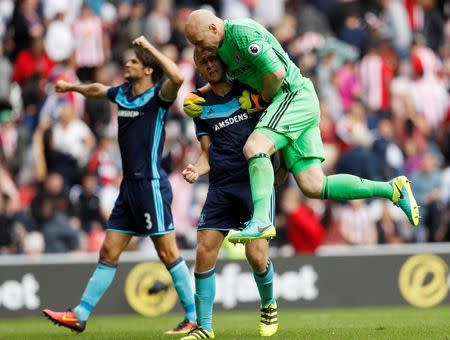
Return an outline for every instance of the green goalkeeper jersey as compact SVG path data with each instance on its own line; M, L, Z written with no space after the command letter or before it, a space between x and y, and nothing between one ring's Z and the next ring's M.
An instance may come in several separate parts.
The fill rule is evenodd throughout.
M288 92L295 91L301 88L303 83L303 78L298 67L292 62L276 38L261 25L250 19L239 19L237 20L224 20L224 30L225 34L223 42L217 51L219 56L226 65L227 69L227 73L230 78L239 80L261 93L263 86L263 76L273 72L284 67L286 71L286 75L280 90L284 92Z

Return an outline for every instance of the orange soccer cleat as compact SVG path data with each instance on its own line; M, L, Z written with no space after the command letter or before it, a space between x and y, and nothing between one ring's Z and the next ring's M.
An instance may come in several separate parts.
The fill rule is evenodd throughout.
M165 334L187 334L193 330L197 328L197 324L189 321L190 320L184 319L178 326L173 329L166 331Z
M72 330L80 333L84 331L87 322L79 320L78 318L72 310L70 310L63 312L56 312L49 309L43 309L42 311L45 316L55 324L66 327Z

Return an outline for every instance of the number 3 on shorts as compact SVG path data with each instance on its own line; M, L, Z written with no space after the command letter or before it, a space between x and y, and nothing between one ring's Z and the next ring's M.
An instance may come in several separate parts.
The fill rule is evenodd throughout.
M146 229L150 230L152 227L151 217L149 213L145 213L144 216L146 224Z

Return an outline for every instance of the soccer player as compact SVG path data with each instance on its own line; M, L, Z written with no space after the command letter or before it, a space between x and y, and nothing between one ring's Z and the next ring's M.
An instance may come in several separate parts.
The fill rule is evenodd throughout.
M172 277L174 285L185 311L185 319L174 329L167 332L185 334L196 327L196 316L193 289L188 267L180 255L176 244L171 210L172 192L166 173L160 168L161 155L165 137L164 130L167 110L174 100L183 81L183 77L176 65L168 58L162 54L142 36L132 41L136 52L125 64L125 83L117 87L110 87L97 83L82 85L59 81L54 85L57 92L75 91L89 97L103 98L107 97L118 105L118 137L124 175L119 194L109 220L106 236L101 249L98 264L87 285L79 303L76 307L65 312L56 312L44 308L43 313L53 322L79 332L84 330L90 314L113 280L120 256L133 235L151 236L160 259L166 266ZM163 73L169 78L160 83Z
M299 69L290 59L277 40L262 26L250 19L230 20L223 20L206 10L198 10L191 13L186 23L186 36L194 45L215 50L225 64L229 76L242 82L255 90L247 93L240 98L241 106L249 112L263 111L261 119L244 145L244 154L248 161L254 211L252 218L243 231L230 237L231 242L247 242L253 239L274 237L276 232L268 217L272 189L274 177L270 157L276 150L282 150L282 156L287 168L294 176L298 185L305 195L311 198L346 200L376 197L389 199L403 210L413 225L417 227L419 220L419 209L412 192L408 179L404 176L399 176L388 182L371 181L347 174L324 176L321 166L324 156L319 127L320 117L319 102L312 83L309 79L302 76Z
M246 161L242 151L243 145L257 123L260 114L250 115L241 108L238 99L243 91L242 85L227 78L224 67L214 51L196 48L194 52L194 60L198 71L209 84L207 89L203 88L187 96L185 102L186 114L196 116L194 107L188 103L199 94L204 98L203 113L194 119L198 138L201 146L202 152L195 165L189 164L182 174L189 183L194 183L199 177L209 173L209 188L207 198L198 225L195 276L196 289L195 300L199 327L182 339L187 340L191 339L214 338L212 323L212 314L215 291L214 267L221 244L230 230L239 228L250 218L253 208ZM254 278L260 294L261 314L259 331L261 336L271 336L278 330L277 307L273 293L273 265L267 256L268 240L260 239L247 244L245 249L247 258L254 272Z

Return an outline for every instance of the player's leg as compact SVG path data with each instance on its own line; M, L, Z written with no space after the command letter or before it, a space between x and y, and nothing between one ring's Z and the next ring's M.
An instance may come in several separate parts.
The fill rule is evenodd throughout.
M270 199L274 181L273 169L269 156L297 139L303 131L314 123L318 123L320 119L319 103L311 82L305 78L304 87L300 90L292 92L288 90L279 93L262 115L254 131L247 141L244 147L244 153L249 162L249 171L253 202L255 207L253 216L243 231L232 235L229 239L232 243L240 242L245 243L252 239L274 237L276 233L275 228L270 224L268 219Z
M249 174L252 198L254 209L251 220L247 222L245 228L240 232L230 235L228 239L231 243L246 243L254 239L270 239L276 236L276 231L270 219L271 196L273 191L274 177L274 172L270 157L273 153L287 143L288 139L282 135L264 128L253 131L248 139L244 147L244 153L249 162Z
M220 247L225 237L224 232L217 230L199 230L197 234L197 246L195 272L195 303L197 314L197 321L199 328L187 336L181 339L188 340L202 338L213 338L214 334L212 324L213 305L215 296L215 264Z
M174 329L167 332L169 334L180 334L187 333L196 327L196 315L193 288L189 270L184 260L180 255L176 242L175 233L171 233L152 237L158 256L165 265L171 276L176 290L185 312L185 319Z
M246 157L249 163L249 170L250 182L252 190L252 196L254 208L252 219L260 221L264 225L270 225L269 215L270 197L272 192L274 177L273 167L271 162L270 157L275 151L275 146L273 141L263 133L256 131L254 131L247 140L243 150Z
M100 258L95 270L90 278L82 296L80 303L74 308L65 312L55 312L45 308L43 312L47 317L55 323L79 332L84 330L87 321L93 309L97 304L110 285L115 276L116 270L120 255L128 244L131 238L130 234L112 231L108 231L100 251Z
M260 296L260 303L261 313L259 331L261 336L271 336L276 333L278 329L277 306L274 296L273 287L273 277L274 275L273 264L267 256L268 244L269 244L267 240L260 239L258 240L254 240L247 244L246 245L246 256L253 270L254 277Z
M170 183L166 176L159 179L133 181L133 185L129 188L130 206L133 211L134 218L140 227L140 234L150 236L154 244L159 257L168 270L172 278L174 285L176 291L185 311L185 318L177 327L167 332L183 334L189 332L192 328L196 327L196 320L193 288L188 268L180 254L176 243L171 206L173 196Z
M350 174L339 174L328 176L324 175L320 165L323 158L323 148L318 126L309 129L293 143L289 145L282 150L283 159L287 167L293 174L299 187L306 196L312 198L343 200L348 200L368 198L384 198L390 200L404 211L413 225L417 225L419 220L419 209L412 192L409 182L405 176L400 176L388 182L367 180Z

